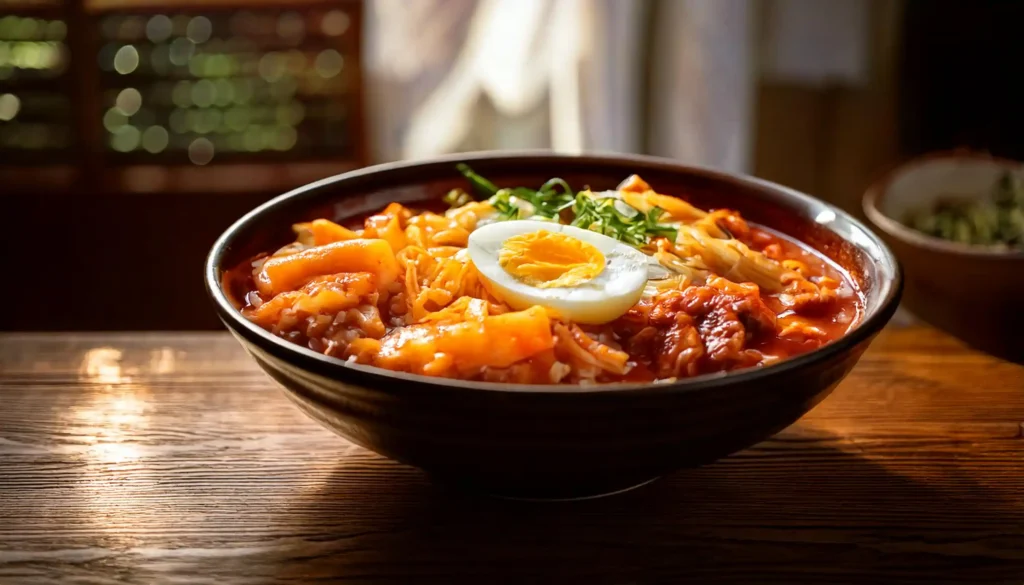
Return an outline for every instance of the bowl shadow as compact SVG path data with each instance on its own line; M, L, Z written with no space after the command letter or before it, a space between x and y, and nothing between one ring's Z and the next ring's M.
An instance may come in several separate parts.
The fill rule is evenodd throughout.
M611 498L567 503L528 503L494 499L435 484L417 470L386 461L366 473L339 465L318 491L306 494L284 512L293 518L314 519L297 528L295 542L274 552L264 569L283 582L343 581L348 582L485 583L566 583L609 584L677 582L752 583L1024 583L1024 506L1012 509L966 477L943 477L941 490L892 472L863 456L826 446L809 448L778 438L704 468L679 472L649 486Z

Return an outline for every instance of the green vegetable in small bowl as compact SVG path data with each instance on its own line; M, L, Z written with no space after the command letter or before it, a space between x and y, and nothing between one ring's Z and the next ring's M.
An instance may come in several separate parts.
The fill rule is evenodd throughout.
M905 223L910 227L930 236L964 244L1012 250L1024 250L1024 180L1012 173L1004 173L993 187L990 199L973 201L947 200L936 203L932 209L910 214Z

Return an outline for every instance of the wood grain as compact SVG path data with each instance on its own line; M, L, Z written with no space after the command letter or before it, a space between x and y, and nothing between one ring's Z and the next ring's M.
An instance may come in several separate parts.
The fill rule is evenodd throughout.
M188 583L193 584L318 583L737 583L876 583L881 584L1024 583L1024 369L974 352L930 329L911 327L884 331L849 379L805 419L771 440L705 468L679 473L644 489L610 499L566 504L529 504L492 500L436 486L420 473L350 445L301 417L226 334L0 335L0 584Z

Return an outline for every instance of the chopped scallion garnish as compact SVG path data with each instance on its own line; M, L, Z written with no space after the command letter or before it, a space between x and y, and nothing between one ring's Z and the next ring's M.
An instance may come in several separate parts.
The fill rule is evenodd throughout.
M467 179L476 193L490 202L502 220L524 219L524 207L516 203L530 204L525 213L533 212L528 217L559 220L564 219L571 225L596 231L637 247L646 245L652 238L663 237L675 240L677 231L674 227L658 223L665 211L657 206L644 213L613 197L595 197L589 192L574 193L566 181L560 178L552 178L536 190L523 187L499 188L464 164L460 164L456 167ZM453 191L446 200L451 205L467 203ZM565 211L571 211L572 219L563 216Z

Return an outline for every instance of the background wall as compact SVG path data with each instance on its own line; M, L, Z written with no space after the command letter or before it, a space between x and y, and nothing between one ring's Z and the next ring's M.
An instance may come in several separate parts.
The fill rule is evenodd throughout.
M35 71L10 67L11 43L37 42L3 36L23 33L0 19L0 98L0 245L3 250L0 325L4 330L127 329L199 329L220 327L206 301L201 278L202 259L218 234L251 207L305 182L378 160L400 156L410 119L444 81L464 50L479 6L516 6L521 0L423 0L426 11L408 11L404 0L325 0L273 3L242 0L104 0L0 0L0 13L66 23L64 58L51 76L12 78ZM1024 156L1021 84L1016 83L1016 27L1024 15L1024 2L936 0L645 0L625 10L618 0L531 1L539 11L560 9L555 28L546 17L527 35L519 75L535 72L537 59L544 64L539 93L520 103L508 92L472 100L471 129L456 147L463 149L544 146L649 152L751 173L803 190L859 214L861 193L874 177L903 156L932 149L968 145L1015 157ZM134 150L127 158L108 145L115 132L104 126L104 112L115 107L122 77L101 68L107 15L182 15L187 20L208 10L212 1L233 14L270 9L277 16L269 36L294 32L295 15L326 14L340 6L368 16L352 19L347 46L358 51L345 59L348 131L323 135L351 146L340 155L310 138L305 151L242 154L204 166ZM8 94L44 91L67 98L68 110L61 115L73 139L64 150L11 149L26 133L11 130L23 122L40 123L50 114L22 108L11 121ZM588 26L568 60L543 61L552 38L565 43L564 29L582 13ZM327 46L298 44L254 46L280 55L309 52L295 78L317 74L316 58ZM375 41L360 43L364 26L405 26L409 35L378 33ZM580 100L570 101L572 85L544 86L571 73ZM246 75L262 78L261 53L247 52L257 65ZM321 21L307 20L303 30L314 30Z
M897 129L898 67L901 50L903 3L889 0L862 0L863 17L851 23L842 13L833 24L858 30L863 37L859 46L862 67L853 67L855 75L794 79L794 75L771 70L763 72L757 98L754 174L798 189L830 201L860 216L860 197L873 178L901 157ZM771 28L773 11L778 9L780 3L771 1L762 15L761 26ZM765 43L771 42L771 33L765 29L762 38Z

